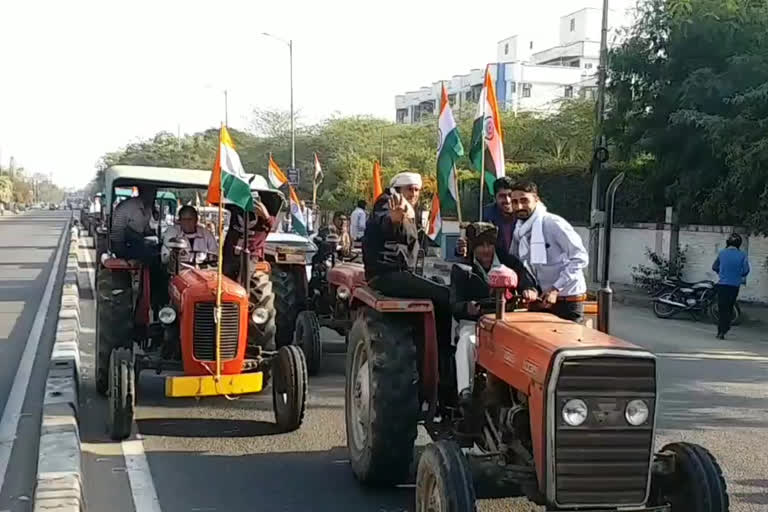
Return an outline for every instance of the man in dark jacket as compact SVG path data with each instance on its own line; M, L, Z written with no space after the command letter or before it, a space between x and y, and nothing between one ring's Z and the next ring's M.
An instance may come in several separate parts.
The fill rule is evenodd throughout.
M450 344L450 332L451 328L449 288L427 279L414 273L419 249L419 228L415 209L417 204L422 184L421 176L416 173L403 172L395 176L390 183L390 189L381 195L376 201L371 215L367 222L363 243L363 260L368 284L385 295L393 297L431 299L434 306L437 333L439 342Z
M498 229L493 223L477 222L467 226L468 256L465 264L454 264L451 271L450 298L453 316L459 323L459 330L455 356L457 377L457 388L460 404L469 404L472 394L472 385L476 355L476 322L483 315L495 311L495 301L489 283L488 274L492 269L503 265L509 267L512 257L505 254L500 255L496 248ZM518 289L537 289L536 280L530 272L522 268L518 275ZM508 310L515 307L515 301L507 301Z

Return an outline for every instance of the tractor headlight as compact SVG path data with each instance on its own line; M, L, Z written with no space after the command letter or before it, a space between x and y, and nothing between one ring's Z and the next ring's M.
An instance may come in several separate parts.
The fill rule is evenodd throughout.
M625 410L625 417L628 423L633 426L638 426L643 424L649 419L649 408L646 401L637 399L639 400L633 400L628 403Z
M339 286L337 290L337 297L342 300L346 300L350 297L351 291L350 293L350 289L345 286Z
M158 318L161 323L165 325L172 324L176 319L177 314L175 310L171 306L167 306L160 309L158 313Z
M566 402L562 410L562 415L564 422L570 426L577 427L583 424L586 420L588 413L588 408L585 402L580 399L571 399Z
M252 313L251 318L254 323L258 325L265 324L268 319L268 311L264 308L255 308Z

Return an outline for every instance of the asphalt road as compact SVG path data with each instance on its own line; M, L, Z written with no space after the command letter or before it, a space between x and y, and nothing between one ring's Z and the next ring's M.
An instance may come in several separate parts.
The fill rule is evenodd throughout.
M309 407L304 425L297 433L275 434L269 396L246 397L231 402L221 398L202 400L164 398L162 378L144 373L140 381L135 437L123 443L111 443L105 434L105 403L94 391L92 370L93 304L87 300L81 303L85 333L80 342L85 372L81 433L84 441L86 497L90 511L141 512L220 512L236 510L304 511L335 511L341 509L377 512L413 510L414 497L411 485L387 491L370 491L357 484L348 465L343 418L343 355L330 355L320 376L311 379ZM685 321L656 319L649 310L617 306L615 316L615 334L651 349L660 355L662 402L659 443L680 439L698 442L711 449L723 465L732 491L732 511L768 511L768 413L765 406L768 357L768 334L743 328L736 329L732 338L724 342L715 339L712 326ZM536 508L521 500L482 501L479 508L484 511L528 511ZM338 336L324 330L327 349L342 349ZM81 287L88 285L86 274L81 275Z
M16 215L6 212L0 219L0 408L2 415L0 428L0 511L31 511L34 491L42 398L57 315L63 267L66 263L66 253L60 257L59 266L53 274L55 260L71 212L34 210Z

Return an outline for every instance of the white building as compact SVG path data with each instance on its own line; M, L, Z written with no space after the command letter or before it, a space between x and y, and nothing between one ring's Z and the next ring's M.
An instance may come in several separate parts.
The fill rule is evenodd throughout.
M547 112L557 108L561 100L574 97L594 97L599 59L600 33L602 12L595 8L584 8L560 18L558 46L546 48L535 34L518 34L497 42L497 62L489 65L494 83L500 108L508 110L535 112ZM439 100L442 81L438 81L429 86L396 96L396 122L401 123L418 122L424 113L435 113ZM459 108L466 102L474 103L478 101L483 84L483 69L475 69L464 75L455 75L449 80L444 81L453 108Z

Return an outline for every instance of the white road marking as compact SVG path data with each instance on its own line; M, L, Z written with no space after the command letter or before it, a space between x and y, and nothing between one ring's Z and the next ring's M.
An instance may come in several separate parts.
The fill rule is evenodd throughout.
M136 512L161 512L159 500L156 492L147 458L145 454L142 436L138 433L135 439L122 441L121 446L134 505ZM91 249L81 247L81 252L87 265L87 273L91 290L95 291L95 270L91 253Z
M715 352L713 353L655 353L659 357L686 360L703 360L701 359L714 360L746 361L755 362L768 362L768 357L750 354L743 352Z
M38 308L16 373L13 382L0 422L0 491L2 489L15 441L22 410L34 365L34 361L37 354L55 283L58 276L65 237L69 234L69 229L64 229L59 239L59 244L50 274L43 293L42 299Z

